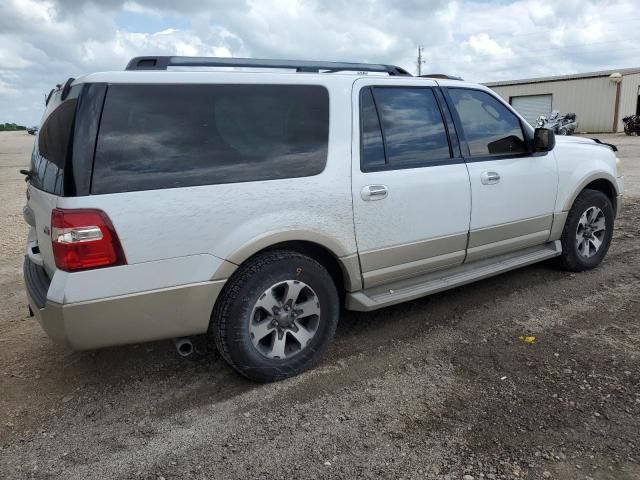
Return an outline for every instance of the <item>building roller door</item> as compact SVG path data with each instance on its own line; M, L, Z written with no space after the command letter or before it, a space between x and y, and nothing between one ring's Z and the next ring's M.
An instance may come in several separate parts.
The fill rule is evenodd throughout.
M548 116L552 110L552 94L546 95L511 96L510 102L514 109L521 115L533 126L535 126L537 120L540 115Z

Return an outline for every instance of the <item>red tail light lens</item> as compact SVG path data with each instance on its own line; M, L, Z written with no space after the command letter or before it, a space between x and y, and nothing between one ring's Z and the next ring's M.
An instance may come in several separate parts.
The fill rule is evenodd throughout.
M117 235L107 215L103 211L86 209L78 210L53 209L51 219L51 232L53 252L57 268L67 271L73 271L127 264Z

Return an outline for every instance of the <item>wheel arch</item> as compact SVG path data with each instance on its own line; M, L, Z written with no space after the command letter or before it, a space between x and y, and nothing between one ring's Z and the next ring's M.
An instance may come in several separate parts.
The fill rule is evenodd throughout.
M312 258L326 268L333 280L341 297L345 291L350 290L352 286L349 274L349 269L345 267L344 263L329 249L317 243L302 240L294 240L277 243L260 251L257 254L267 251L274 250L288 250L296 252Z
M258 237L242 247L228 257L228 261L239 266L254 256L264 252L278 249L294 251L310 257L317 261L327 269L341 294L348 291L356 291L362 289L362 280L358 255L354 252L349 254L336 242L313 233L304 233L292 234L288 231L276 234Z
M611 202L613 206L614 216L617 209L617 190L614 186L609 180L602 178L591 181L591 182L582 189L588 189L595 190L599 191L607 196Z
M586 189L590 189L599 191L607 196L612 203L614 214L617 210L618 192L615 179L609 175L604 173L599 173L586 177L575 191L573 195L568 198L563 207L563 211L567 211L570 210L579 194Z

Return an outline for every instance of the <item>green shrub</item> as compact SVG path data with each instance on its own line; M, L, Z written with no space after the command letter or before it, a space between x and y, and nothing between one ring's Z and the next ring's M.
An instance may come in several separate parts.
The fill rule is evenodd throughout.
M21 131L26 130L26 126L20 125L18 125L14 123L3 123L5 124L0 124L0 131Z

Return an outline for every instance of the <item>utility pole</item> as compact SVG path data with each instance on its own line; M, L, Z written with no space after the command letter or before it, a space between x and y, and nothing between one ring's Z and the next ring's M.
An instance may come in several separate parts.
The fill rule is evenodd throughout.
M425 62L425 60L423 60L422 54L424 50L424 47L419 46L418 48L417 67L417 73L419 77L421 74L422 66Z

